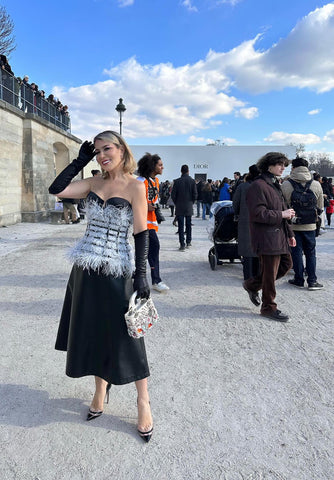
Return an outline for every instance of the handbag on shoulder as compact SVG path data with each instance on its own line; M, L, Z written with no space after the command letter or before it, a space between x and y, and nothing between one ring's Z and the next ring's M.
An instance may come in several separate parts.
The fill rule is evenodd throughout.
M129 306L128 310L125 314L125 319L129 336L135 338L139 338L144 336L152 327L157 321L158 321L159 317L151 296L147 299L138 298L136 301L137 292L135 291L131 296L129 302Z

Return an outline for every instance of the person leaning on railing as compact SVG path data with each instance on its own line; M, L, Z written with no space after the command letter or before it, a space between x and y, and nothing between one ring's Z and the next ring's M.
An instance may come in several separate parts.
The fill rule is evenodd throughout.
M45 99L45 92L38 89L38 85L33 82L29 85L29 78L26 74L23 79L20 77L15 77L5 55L0 54L0 99L1 99L27 113L33 113L51 122L66 131L70 131L70 119L67 105L63 106L61 102L55 99L52 93Z
M54 95L52 94L50 94L47 98L48 105L49 121L54 124L56 123L56 103L54 99Z
M62 110L63 106L61 102L58 100L57 99L56 106L56 125L61 128L62 126Z
M44 89L40 91L41 97L41 114L43 119L48 120L49 120L49 116L48 111L49 110L47 98L46 100L45 95Z
M28 83L29 77L25 76L23 80L22 90L21 92L23 95L24 101L22 107L23 111L27 111L29 113L33 113L34 92L33 92L35 84L34 83L30 84Z
M44 91L38 89L38 86L36 86L35 97L36 113L40 116L42 117L42 101L44 97Z
M62 115L62 120L63 128L67 131L71 130L70 129L70 118L68 110L68 106L66 105L64 105L61 113Z
M19 108L20 107L21 95L21 89L22 81L21 77L14 77L14 103L15 107Z
M7 102L11 104L13 104L13 86L12 88L13 83L13 79L14 75L9 64L5 55L0 55L1 78L2 92L2 99Z

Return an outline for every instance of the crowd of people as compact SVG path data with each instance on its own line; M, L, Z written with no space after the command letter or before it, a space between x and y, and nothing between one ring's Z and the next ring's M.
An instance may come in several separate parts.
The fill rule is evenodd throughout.
M235 190L244 178L239 172L235 172L233 180L226 177L224 177L222 181L218 180L207 179L206 181L202 180L195 180L196 184L197 197L196 202L197 213L196 217L205 220L208 215L211 219L212 215L210 209L213 202L224 200L232 200ZM162 208L170 208L171 212L171 216L174 216L174 204L172 200L171 194L173 186L173 182L167 180L161 183L159 195Z
M209 179L205 180L195 180L196 192L196 198L194 201L194 207L197 218L207 219L212 217L211 207L214 202L228 200L233 202L236 213L236 217L239 217L240 203L243 191L247 189L250 184L260 173L255 164L250 166L249 172L242 174L238 171L234 172L234 179L224 177L221 181ZM334 188L331 177L322 176L316 172L312 172L312 179L318 181L321 187L323 198L323 215L321 215L317 228L321 234L324 230L326 220L326 226L331 228L331 217L334 212ZM177 220L175 212L175 204L172 197L172 192L175 181L166 180L160 183L154 172L151 172L152 177L147 178L155 178L156 186L155 204L161 208L170 210L170 217L173 217L173 223L177 227ZM101 171L96 169L91 171L92 176L98 175L102 175ZM84 207L80 207L80 202L73 202L79 204L77 218L82 210L84 213ZM136 173L138 179L145 177L141 177L140 168L137 167ZM281 185L289 176L277 179ZM153 225L152 231L158 228L158 223L148 222ZM153 154L153 158L162 163L161 157ZM71 218L67 218L65 223L78 223L76 222L71 222ZM241 208L240 215L244 213L245 208ZM147 161L146 155L141 162ZM158 173L162 174L163 167ZM238 189L237 197L234 196ZM240 254L244 257L247 257L243 253Z
M22 110L23 112L37 115L47 121L66 131L70 131L70 119L68 106L62 104L60 100L56 98L51 94L46 97L45 91L39 88L37 84L33 82L29 83L29 78L26 74L23 78L15 76L9 63L5 55L0 55L0 98L10 104Z
M222 181L202 180L196 181L197 218L205 219L213 216L211 207L214 202L228 201L232 204L234 214L233 221L237 223L237 236L238 250L243 266L243 286L253 304L261 307L261 315L283 322L288 321L288 316L279 310L275 302L276 291L274 282L283 276L292 268L294 272L294 278L289 280L290 285L303 289L306 282L308 290L318 290L324 287L318 281L316 273L316 237L325 231L325 218L327 222L327 227L331 229L331 217L334 211L334 189L331 178L322 177L317 173L310 172L307 159L296 157L292 162L291 174L283 177L283 171L289 163L288 159L282 154L271 152L260 159L257 164L251 165L248 172L243 175L236 171L232 180L224 177ZM173 182L166 181L161 184L160 199L162 206L171 208L171 216L174 215L173 188L178 179ZM180 239L180 250L185 250L182 244L183 232L183 224L178 224L178 231ZM262 301L258 294L262 290Z
M244 176L235 171L233 180L225 178L221 181L195 181L189 174L188 165L182 165L180 178L160 183L157 177L163 173L163 161L158 154L147 153L136 163L126 141L117 132L105 131L96 136L93 143L87 141L82 144L77 158L60 173L48 189L50 193L64 199L85 200L87 227L83 237L70 252L73 266L66 291L56 342L56 349L67 351L66 374L71 377L95 376L95 393L87 414L88 422L103 415L103 402L108 399L112 383L118 385L134 382L137 390L138 433L146 443L152 438L153 424L147 380L150 374L143 337L136 340L127 334L124 317L132 291L137 292L137 298L149 299L150 287L146 273L146 264L150 264L152 288L165 295L170 289L161 279L160 272L158 226L165 220L161 208L171 208L171 216L175 213L179 237L179 252L192 247L192 218L197 201L197 217L211 215L211 203L229 204L234 212L233 221L238 222L238 249L243 262L243 287L253 305L260 308L261 315L275 321L286 322L289 318L276 304L276 280L283 277L290 269L294 269L294 278L288 281L293 286L303 289L306 278L309 290L319 290L324 286L316 280L316 242L318 219L324 209L334 204L334 191L330 180L312 175L306 159L297 157L293 160L291 174L283 178L283 172L289 161L285 155L278 152L269 152L258 160ZM91 170L92 176L82 180L72 181L95 156L101 170ZM132 264L128 230L132 224L134 241L134 267ZM307 260L304 267L303 254Z
M248 172L241 175L240 172L236 171L232 180L225 176L221 181L217 180L207 179L206 181L200 180L196 180L197 195L196 206L197 218L201 217L205 220L208 215L211 218L210 208L213 203L218 201L229 200L233 201L234 195L239 185L249 181L250 173ZM334 188L331 177L322 177L318 172L313 173L313 179L319 181L323 190L325 214L327 221L327 225L331 226L331 216L334 211ZM175 207L171 197L171 193L173 186L173 182L167 180L161 183L159 192L160 204L162 208L169 208L171 212L170 216L174 216L174 211ZM253 176L256 165L251 172ZM280 184L285 178L280 178Z

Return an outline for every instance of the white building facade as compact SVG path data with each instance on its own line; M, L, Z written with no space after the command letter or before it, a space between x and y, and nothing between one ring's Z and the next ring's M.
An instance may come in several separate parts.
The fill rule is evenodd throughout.
M296 148L293 146L284 146L280 145L270 146L206 146L172 146L150 145L129 145L137 162L146 152L153 154L158 154L162 159L164 166L163 174L159 177L159 181L172 180L180 176L181 165L186 164L189 166L189 172L192 177L196 179L203 179L222 180L225 176L233 180L233 172L238 171L242 174L248 172L248 167L257 162L259 158L271 151L280 152L284 154L291 160L296 157Z

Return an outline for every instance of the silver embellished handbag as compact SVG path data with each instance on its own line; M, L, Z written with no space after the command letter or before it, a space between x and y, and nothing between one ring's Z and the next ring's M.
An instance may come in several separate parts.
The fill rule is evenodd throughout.
M159 317L151 296L147 299L138 298L136 301L137 292L134 292L130 298L128 311L125 314L125 319L127 327L128 333L131 337L135 338L139 338L144 336L152 327L157 321Z

